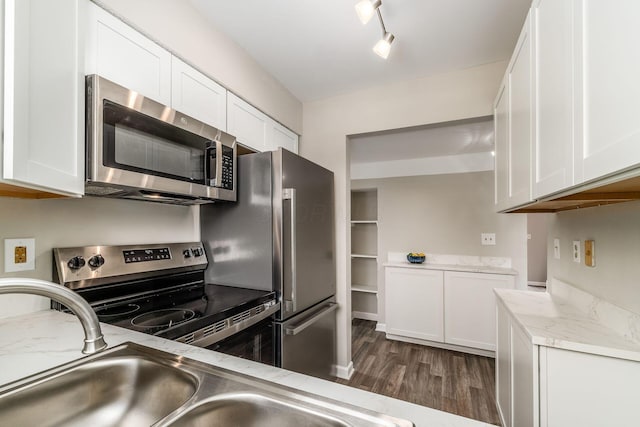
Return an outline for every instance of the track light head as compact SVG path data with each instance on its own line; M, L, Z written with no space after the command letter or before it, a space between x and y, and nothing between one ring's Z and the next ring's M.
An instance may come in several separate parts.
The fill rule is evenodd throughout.
M375 13L377 8L381 6L382 0L360 0L355 6L356 11L359 18L363 25L369 22Z
M391 43L392 43L395 37L391 33L385 32L382 39L379 40L374 47L373 50L376 54L384 59L387 59L390 52L391 47Z

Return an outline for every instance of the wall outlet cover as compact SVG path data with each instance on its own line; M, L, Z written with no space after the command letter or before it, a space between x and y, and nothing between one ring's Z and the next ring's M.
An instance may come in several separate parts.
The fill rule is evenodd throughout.
M484 245L496 245L496 237L495 233L481 233L481 244Z
M581 243L578 239L578 241L573 241L572 244L572 253L573 261L577 263L581 263Z
M4 239L5 244L4 249L4 270L6 273L13 272L35 270L35 239L31 238L21 238L17 239Z

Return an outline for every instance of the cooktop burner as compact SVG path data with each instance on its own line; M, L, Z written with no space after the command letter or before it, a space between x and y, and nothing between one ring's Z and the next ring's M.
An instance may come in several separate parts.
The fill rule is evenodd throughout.
M126 305L117 306L96 308L96 313L100 321L109 321L107 320L117 317L130 315L140 310L140 305L136 304L124 304Z
M184 322L186 322L194 318L196 314L193 310L176 308L165 309L157 310L141 314L131 319L131 325L135 327L144 329L147 332L151 333L169 328Z

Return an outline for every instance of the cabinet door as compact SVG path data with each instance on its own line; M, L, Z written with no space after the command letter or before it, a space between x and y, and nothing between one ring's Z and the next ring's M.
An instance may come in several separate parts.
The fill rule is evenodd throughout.
M175 56L172 56L172 88L171 107L221 130L226 131L226 93L226 89Z
M536 0L533 4L535 31L535 60L537 73L536 86L536 118L535 141L533 165L533 197L538 198L569 187L573 184L573 91L574 87L573 74L572 1Z
M531 13L526 20L508 70L509 100L509 135L508 139L509 151L509 170L508 197L510 207L518 206L531 201L531 158L530 154L532 145L532 122L534 106L533 99L533 55Z
M275 150L281 147L290 151L297 154L298 152L298 135L276 122L272 120L271 135L268 145L270 146L269 150Z
M582 93L577 103L576 148L577 182L587 181L634 166L640 163L640 71L640 57L637 53L637 42L640 38L640 3L636 0L622 0L611 2L592 0L573 0L576 8L575 38L581 42L581 49L577 49L576 68L577 77Z
M496 297L492 289L499 288L514 288L514 276L446 271L444 275L444 286L445 342L452 344L494 351L496 347Z
M497 323L495 368L496 378L496 396L498 411L504 427L512 427L511 410L512 410L511 399L511 322L509 314L502 304L498 302L496 310L496 325Z
M494 108L495 159L495 196L496 210L501 211L509 207L509 144L508 140L509 136L509 94L508 79L507 78L501 87L497 96Z
M413 269L409 268L387 268L385 285L386 305L385 312L386 330L388 334L439 342L443 342L443 271Z
M640 381L640 371L639 362L553 348L541 348L540 364L541 380L541 426L546 427L563 427L567 426L596 427L606 426L633 427L639 425L638 410L638 385Z
M5 60L4 77L3 178L19 184L64 194L81 195L84 191L84 81L82 69L84 47L82 25L84 21L84 2L77 0L62 0L54 2L39 0L6 0L4 12Z
M538 359L537 346L535 346L535 350L530 338L526 334L517 324L512 323L512 334L511 338L512 352L512 390L513 398L512 407L513 427L536 427L539 425L538 406L538 379L536 373L538 370Z
M166 105L171 105L171 54L160 46L144 36L120 20L94 4L89 2L86 74L96 74Z
M258 151L264 151L268 150L267 141L268 133L271 128L271 119L267 116L255 108L232 93L228 91L227 100L227 132L236 137L237 141Z

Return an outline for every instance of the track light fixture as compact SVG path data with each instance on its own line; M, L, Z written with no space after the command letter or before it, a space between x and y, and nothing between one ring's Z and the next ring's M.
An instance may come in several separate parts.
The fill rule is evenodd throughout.
M387 59L391 48L391 44L395 38L393 34L387 32L384 23L380 10L382 0L360 0L355 6L356 11L360 21L364 24L368 23L375 13L377 13L382 30L383 37L377 42L373 48L373 51L378 55L384 59Z

